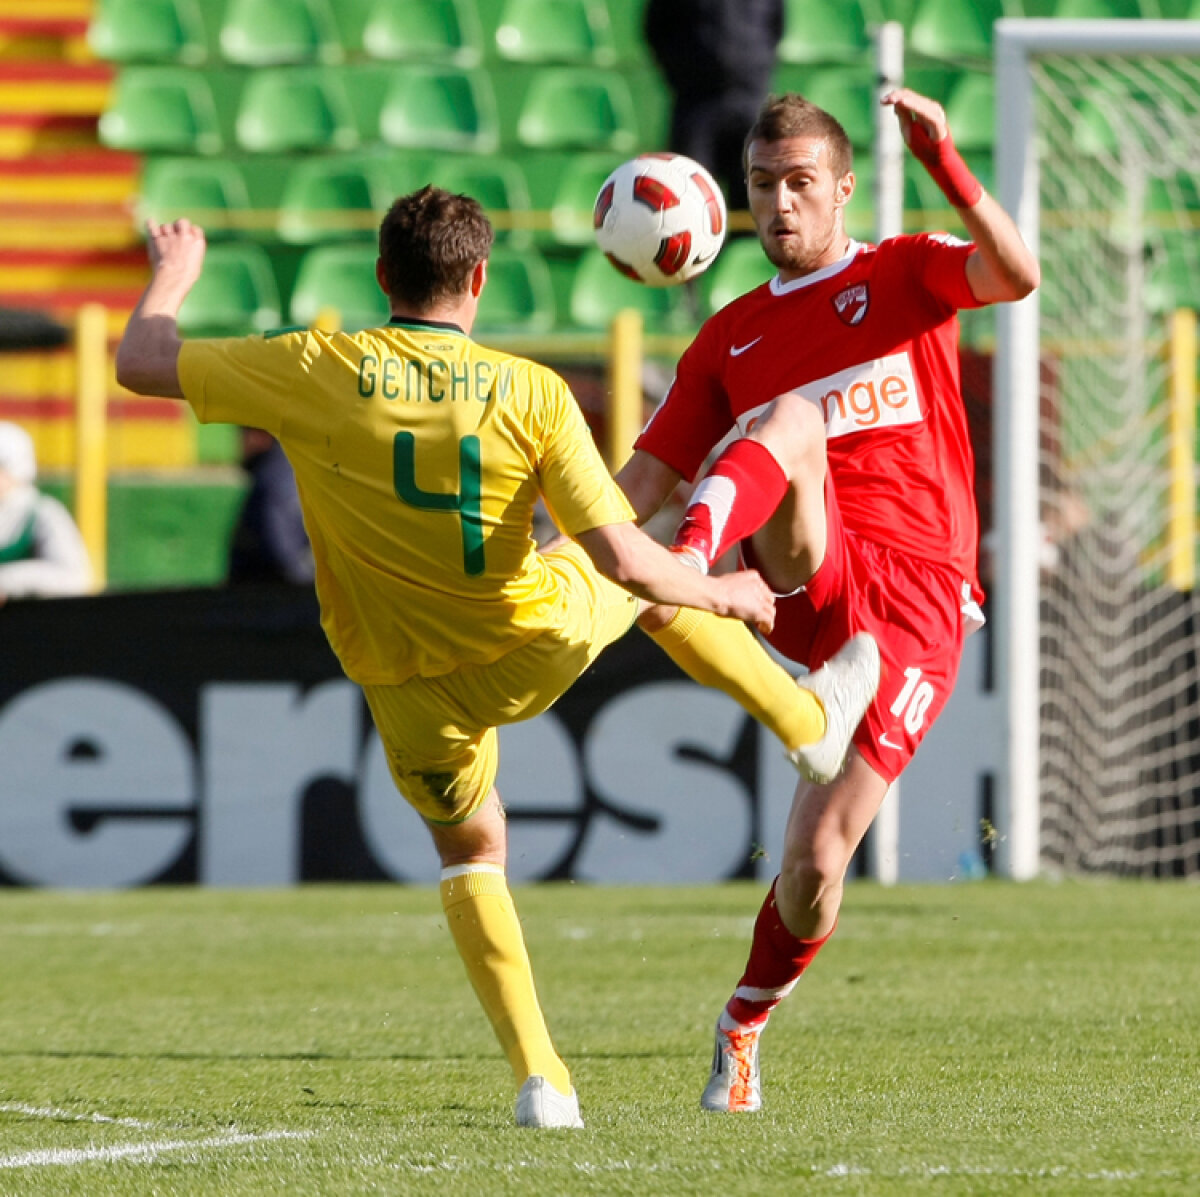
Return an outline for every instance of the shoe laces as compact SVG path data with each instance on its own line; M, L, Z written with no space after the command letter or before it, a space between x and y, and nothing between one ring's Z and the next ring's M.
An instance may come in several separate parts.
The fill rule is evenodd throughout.
M731 1064L732 1073L729 1091L731 1109L748 1101L753 1091L754 1071L754 1058L759 1032L755 1030L728 1030L723 1032L728 1044L725 1053Z

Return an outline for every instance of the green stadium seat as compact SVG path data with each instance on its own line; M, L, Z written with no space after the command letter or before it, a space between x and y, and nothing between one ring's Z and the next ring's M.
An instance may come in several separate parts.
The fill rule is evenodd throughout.
M364 239L374 242L379 221L393 198L385 171L372 158L361 159L351 155L303 158L289 170L284 184L276 228L279 237L285 243L307 245L343 239Z
M237 110L235 136L240 147L254 153L291 152L305 150L344 150L354 148L359 140L354 110L341 75L335 70L316 67L263 67L249 73Z
M363 48L370 57L383 60L447 61L462 66L477 65L482 58L483 36L478 14L471 0L373 0L363 31Z
M88 44L98 58L118 63L153 62L193 65L203 62L208 55L202 14L194 0L100 0L88 29Z
M995 82L991 72L969 71L963 73L953 86L945 102L946 115L956 146L964 153L975 151L992 151L995 138Z
M497 239L509 245L524 246L531 244L532 207L528 183L524 171L515 159L497 155L477 156L436 155L428 161L428 181L451 192L469 195L481 203L496 227Z
M641 313L648 331L665 333L691 331L696 323L690 315L682 287L652 288L633 281L619 273L597 247L584 250L576 265L570 288L569 303L569 322L578 329L607 330L618 312L629 308Z
M342 328L351 331L378 326L387 322L391 315L388 300L379 287L375 277L376 247L367 244L320 245L307 251L300 263L290 303L290 320L297 325L311 326L322 312L332 309L339 314Z
M143 153L214 153L222 149L223 143L211 84L203 74L183 67L157 66L132 66L118 71L108 106L99 118L98 133L102 144L111 148Z
M872 148L875 140L875 125L877 108L875 76L871 70L843 67L820 67L809 72L802 93L809 100L835 117L842 124L855 150Z
M604 182L612 171L624 161L623 156L609 153L583 153L573 157L559 178L550 207L550 222L549 233L552 240L561 246L586 247L593 244L595 232L593 214L596 199Z
M708 312L714 312L773 277L777 271L766 257L756 237L742 237L726 243L705 277L703 285Z
M532 63L588 63L598 65L613 65L618 59L607 7L604 0L507 0L495 31L494 40L498 57L512 61Z
M555 326L555 308L553 287L549 267L540 254L535 251L498 245L493 250L488 263L488 279L481 297L474 332L481 337L489 333L507 333L538 334L548 332Z
M239 167L226 157L155 157L146 160L138 203L139 219L164 224L184 217L201 226L210 241L239 232L239 217L250 209L250 200L245 180Z
M229 242L211 246L207 253L201 275L183 303L179 313L179 327L186 336L243 335L270 330L282 323L278 288L269 255L261 245L249 242Z
M908 32L908 43L914 53L937 59L956 60L974 60L991 59L992 25L1004 14L1001 0L918 0Z
M862 62L871 49L865 14L858 0L786 0L783 37L778 49L778 59L785 63Z
M397 68L391 79L380 113L379 124L382 141L394 147L481 153L492 153L500 147L499 122L490 78L483 70L448 66L405 66Z
M1142 16L1138 0L1057 0L1053 14L1056 19L1138 19Z
M262 66L308 62L337 62L343 58L343 49L330 0L230 0L219 30L219 42L222 55L228 62L249 66Z
M911 22L919 0L862 0L869 28L891 21L898 22L907 29Z
M946 63L930 63L925 62L917 64L905 63L903 77L903 85L944 104L961 74L960 68Z
M634 99L627 82L621 74L593 68L547 67L532 76L520 107L516 127L516 138L521 145L534 149L589 149L628 153L634 149L638 140L638 118Z

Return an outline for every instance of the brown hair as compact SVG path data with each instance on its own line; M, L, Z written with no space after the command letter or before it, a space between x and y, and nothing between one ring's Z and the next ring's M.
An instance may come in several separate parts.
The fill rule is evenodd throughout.
M831 167L836 178L841 178L853 168L853 156L851 142L842 125L835 117L797 93L786 93L779 96L769 96L762 106L745 139L743 153L743 162L748 168L750 143L756 140L771 142L794 138L822 138L829 146Z
M428 186L397 199L383 218L379 234L379 254L389 297L421 312L446 299L461 295L467 288L473 269L489 255L495 231L477 200L432 186Z

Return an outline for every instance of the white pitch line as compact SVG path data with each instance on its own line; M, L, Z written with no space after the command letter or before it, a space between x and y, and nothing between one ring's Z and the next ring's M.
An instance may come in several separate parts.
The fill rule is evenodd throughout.
M306 1139L310 1136L305 1132L276 1131L257 1134L235 1132L199 1140L164 1140L156 1142L84 1149L59 1149L35 1151L0 1158L0 1169L10 1169L46 1166L70 1166L94 1162L111 1162L124 1159L152 1160L165 1153L179 1151L216 1149L270 1141Z
M137 1129L155 1129L155 1124L131 1118L117 1118L97 1113L78 1113L61 1109L46 1107L36 1107L18 1103L0 1103L0 1113L19 1113L28 1116L60 1121L92 1122L131 1127Z

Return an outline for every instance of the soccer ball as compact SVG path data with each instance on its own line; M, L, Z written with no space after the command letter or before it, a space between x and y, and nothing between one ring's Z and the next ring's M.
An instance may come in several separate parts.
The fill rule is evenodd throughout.
M712 262L723 244L727 226L726 203L719 187L705 167L685 156L669 152L639 155L616 168L603 183L594 206L594 226L597 243L617 270L634 280L656 288L677 285L699 276Z

